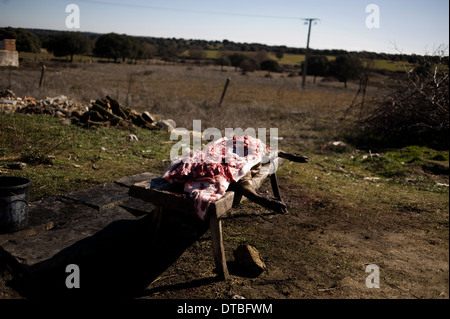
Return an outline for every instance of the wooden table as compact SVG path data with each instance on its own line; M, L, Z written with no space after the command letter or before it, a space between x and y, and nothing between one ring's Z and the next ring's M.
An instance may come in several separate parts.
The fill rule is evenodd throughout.
M183 193L183 189L182 185L178 185L170 184L160 177L152 180L137 183L132 186L129 191L130 196L152 203L156 206L154 213L155 230L156 232L161 221L162 214L165 209L179 211L191 214L195 214L193 199L187 194ZM210 226L213 255L217 271L225 280L229 277L226 261L223 242L221 218L227 216L232 208L237 206L247 198L234 191L228 190L222 198L210 204L205 220L209 220ZM268 176L270 179L274 196L277 200L282 201L281 196L279 192L277 178L275 173L271 174L266 170L270 164L266 164L252 179L253 188L258 189ZM285 161L281 158L277 158L273 161L273 165L277 168Z

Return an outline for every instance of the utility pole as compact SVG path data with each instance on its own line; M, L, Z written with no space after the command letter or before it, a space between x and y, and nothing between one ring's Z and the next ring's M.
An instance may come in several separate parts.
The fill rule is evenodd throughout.
M304 65L303 69L302 88L306 87L305 86L306 77L307 71L307 67L309 52L309 44L310 40L311 26L313 21L317 21L320 19L314 18L308 18L304 19L301 19L305 21L305 24L309 24L308 30L307 45L306 49Z

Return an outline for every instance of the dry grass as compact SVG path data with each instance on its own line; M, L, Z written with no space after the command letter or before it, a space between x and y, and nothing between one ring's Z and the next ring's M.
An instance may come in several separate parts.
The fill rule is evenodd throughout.
M307 89L301 90L301 77L289 77L285 74L272 74L272 78L265 78L265 72L256 72L243 76L231 67L222 72L218 66L207 66L144 64L133 65L123 64L86 63L73 65L66 63L48 62L44 80L43 88L39 90L40 65L37 63L15 69L0 69L0 88L11 87L18 96L32 96L38 98L63 95L88 105L90 100L101 98L108 95L139 111L147 110L161 118L173 118L178 126L192 129L192 120L202 120L202 128L217 127L223 131L225 127L238 128L278 128L286 147L313 148L338 134L341 124L338 120L351 102L357 90L357 84L350 84L349 90L344 89L341 83L330 82L324 83L318 79L317 84L309 83ZM222 107L217 107L227 77L232 79ZM379 90L374 88L368 93L375 96Z
M256 205L244 205L236 210L250 215L224 220L225 249L228 255L241 242L251 243L258 248L269 268L257 279L234 276L230 283L220 282L196 286L192 289L169 289L183 286L187 280L202 282L206 276L213 276L210 257L210 247L205 240L198 241L167 270L161 279L141 293L150 298L196 298L203 297L228 298L234 294L250 298L422 298L448 298L448 185L448 175L433 175L423 170L422 165L432 160L448 166L448 152L436 154L431 150L414 148L381 154L379 159L351 148L342 153L321 150L321 144L338 137L346 123L340 120L351 103L358 89L357 83L350 83L346 91L341 83L318 82L315 86L310 78L306 90L301 90L301 78L277 74L265 79L265 72L256 72L244 77L230 68L221 73L220 67L145 64L137 65L113 64L81 64L73 69L64 64L48 64L43 89L38 88L40 70L38 65L9 70L0 68L0 89L10 85L18 96L30 95L39 98L64 94L83 103L109 95L123 103L140 111L148 110L161 118L173 118L180 127L192 128L192 121L200 119L203 127L232 128L262 127L279 129L280 149L307 154L311 159L309 164L286 163L279 171L280 188L291 214L284 216L263 215L266 211ZM127 131L116 129L87 130L74 126L63 127L54 117L0 114L1 143L0 156L7 158L18 154L17 146L31 144L40 151L42 145L50 147L60 140L68 142L59 148L52 165L31 165L18 173L33 179L33 198L61 193L144 171L159 173L168 165L169 135L160 132L138 129L139 142L132 144L126 142ZM382 290L366 290L363 264L374 262L382 268ZM383 78L374 86L370 86L366 99L376 98L383 94ZM227 77L232 79L222 108L218 103ZM3 170L8 160L0 161ZM364 177L377 177L372 182ZM353 120L350 113L345 121ZM13 138L22 143L12 143Z

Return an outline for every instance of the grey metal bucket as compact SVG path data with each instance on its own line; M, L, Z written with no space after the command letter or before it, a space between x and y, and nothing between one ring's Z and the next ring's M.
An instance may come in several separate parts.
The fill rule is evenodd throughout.
M10 176L0 176L0 233L7 233L20 230L27 226L28 221L27 217L29 208L29 204L28 200L31 181L26 178Z

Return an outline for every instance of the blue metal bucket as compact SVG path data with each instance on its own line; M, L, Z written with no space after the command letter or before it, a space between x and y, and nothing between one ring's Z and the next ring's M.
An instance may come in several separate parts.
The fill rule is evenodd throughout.
M31 181L26 178L10 176L0 176L0 233L7 233L20 230L27 226L28 221L27 217L29 208L29 204L28 200Z

